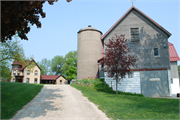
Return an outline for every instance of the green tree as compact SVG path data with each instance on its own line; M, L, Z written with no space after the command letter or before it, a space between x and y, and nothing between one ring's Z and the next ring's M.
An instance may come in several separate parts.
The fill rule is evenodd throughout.
M42 70L41 73L41 75L53 75L53 73L51 67L51 61L46 58L42 59L39 63L38 61L37 63Z
M70 51L69 53L65 55L64 59L65 61L70 58L77 58L77 51Z
M2 82L2 80L9 81L10 81L11 77L11 71L9 67L8 68L9 64L7 61L3 61L2 60L0 69L1 73L1 77L0 77Z
M63 70L65 77L66 75L66 79L71 80L77 77L77 58L76 57L74 58L69 58L65 61L64 70L64 72Z
M63 70L63 66L64 60L63 56L60 56L58 55L54 57L53 58L51 61L51 66L52 72L56 75L61 75Z
M44 11L43 13L43 4L47 1L2 1L1 4L1 42L5 42L9 39L11 40L13 35L15 35L17 31L19 37L22 39L28 40L27 36L26 35L30 30L29 24L33 25L36 24L37 28L41 28L41 22L39 21L39 17L45 18L46 15ZM48 1L49 4L52 5L55 3L53 2L58 0L54 0L52 1ZM68 2L73 1L71 0L65 0Z

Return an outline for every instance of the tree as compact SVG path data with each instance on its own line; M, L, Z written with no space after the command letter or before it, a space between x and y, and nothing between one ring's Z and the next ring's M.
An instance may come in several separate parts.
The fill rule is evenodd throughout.
M76 78L77 74L77 51L71 51L65 55L64 59L63 70L63 74L68 80L72 80L72 79Z
M11 40L13 35L15 35L17 31L18 36L22 39L28 40L27 36L26 35L30 30L29 24L33 25L36 24L37 28L41 28L41 22L39 21L39 17L45 18L46 15L42 8L44 3L47 1L1 1L1 38L1 42L5 42L9 39ZM55 0L47 2L51 5L53 5ZM73 1L71 0L65 0L68 2Z
M63 70L63 66L62 68L64 61L64 60L63 56L60 56L58 55L54 57L53 58L51 61L51 68L53 73L54 71L55 75L61 75Z
M109 39L109 43L105 43L106 48L104 54L104 58L101 63L99 64L104 65L104 71L107 72L108 76L109 77L113 77L116 81L116 94L118 94L117 89L117 84L121 79L125 77L126 74L130 75L131 73L131 67L136 67L135 63L137 59L135 57L128 54L130 52L130 48L128 48L127 39L125 39L125 35L119 35L121 36L114 35L117 37L111 37L113 38Z
M78 60L76 59L78 58L70 58L66 60L65 63L64 70L64 74L66 77L66 79L71 80L77 77L77 62L73 62Z
M53 75L53 73L51 67L51 61L46 58L42 59L39 63L38 61L37 63L42 70L41 73L41 75Z
M77 58L77 51L71 51L65 55L64 59L65 61L70 58Z
M9 81L11 78L11 71L9 67L8 68L9 63L7 61L3 61L2 60L0 69L1 73L1 79L0 77L1 81L4 80Z

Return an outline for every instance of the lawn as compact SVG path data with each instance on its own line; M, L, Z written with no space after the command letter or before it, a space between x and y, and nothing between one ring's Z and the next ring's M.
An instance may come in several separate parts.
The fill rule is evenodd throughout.
M41 90L44 85L39 84L35 84L19 83L5 82L1 82L1 119L8 119L12 117L13 117L13 115L25 105L33 99Z
M74 87L82 92L84 96L88 97L89 100L98 105L98 108L104 112L109 118L118 119L179 119L179 100L177 99L157 98L149 98L140 96L124 95L116 95L114 94L97 91L95 90L93 86L84 86L75 84L71 84L72 87Z

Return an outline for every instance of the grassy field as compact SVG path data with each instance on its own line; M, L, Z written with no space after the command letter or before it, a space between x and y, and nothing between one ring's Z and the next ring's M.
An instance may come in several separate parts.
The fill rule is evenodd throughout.
M118 119L179 119L179 100L177 99L157 98L150 98L138 96L124 95L118 95L102 92L96 91L93 86L83 86L75 84L71 84L72 87L74 87L82 92L84 96L88 97L88 99L99 106L99 109L103 111L109 118Z
M39 84L35 84L19 83L5 82L1 82L1 119L8 119L12 117L13 117L13 115L25 105L33 99L41 90L44 85Z

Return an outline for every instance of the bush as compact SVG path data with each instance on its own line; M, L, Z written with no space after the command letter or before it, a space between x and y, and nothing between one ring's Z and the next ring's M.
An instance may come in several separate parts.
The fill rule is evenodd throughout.
M103 92L116 94L116 91L115 91L107 84L106 83L104 79L105 78L95 79L88 78L88 79L77 80L73 82L76 84L87 85L94 85L94 89L98 91L102 91ZM143 96L145 95L141 94L126 92L118 91L118 94L128 95Z

